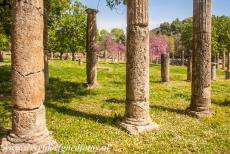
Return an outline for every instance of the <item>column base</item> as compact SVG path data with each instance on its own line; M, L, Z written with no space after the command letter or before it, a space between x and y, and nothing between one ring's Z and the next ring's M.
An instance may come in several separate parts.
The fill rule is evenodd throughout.
M190 108L187 108L186 111L187 114L191 116L199 119L200 118L211 117L213 115L213 111L211 109L203 111L201 111L199 112Z
M31 110L27 110L13 109L12 131L4 138L2 139L1 144L1 151L4 153L8 153L12 154L17 153L45 153L49 151L51 151L53 146L57 146L57 142L53 139L52 135L48 130L46 127L45 108L42 104L39 108Z
M9 141L9 138L12 138L12 134L11 134L6 137L2 138L1 145L0 153L9 154L32 154L30 153L37 154L43 154L56 149L58 145L54 138L53 138L51 133L49 133L48 136L43 136L43 138L39 137L39 142L37 138L36 140L35 138L36 142L16 142L16 143ZM22 139L16 136L14 136L14 139L17 140L22 140Z
M99 84L97 83L87 83L86 85L87 89L95 89L99 87Z
M133 123L131 119L126 118L128 119L126 119L122 121L118 122L119 127L124 130L128 133L132 135L137 135L141 133L148 132L152 130L159 130L160 128L160 126L150 120L146 123L145 124L142 122L136 122L136 120L132 120L134 121Z

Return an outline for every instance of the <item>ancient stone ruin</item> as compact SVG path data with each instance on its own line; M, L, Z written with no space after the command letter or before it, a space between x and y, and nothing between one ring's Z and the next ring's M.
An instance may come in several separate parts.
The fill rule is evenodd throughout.
M96 15L98 11L93 9L88 9L86 10L87 14L87 41L86 46L87 58L86 62L87 76L87 87L91 89L96 87L97 85L97 54L95 49L96 37L97 26L96 25Z
M127 131L131 134L136 134L154 129L158 129L160 127L152 121L149 114L149 31L148 26L149 22L148 11L148 0L128 0L127 8L128 13L127 20L127 48L126 85L126 111L125 116L123 121L119 123L121 127Z
M8 136L2 139L2 144L1 146L3 149L8 146L13 147L39 147L43 145L49 145L56 144L46 126L45 110L45 106L43 105L45 93L44 68L44 58L43 35L44 22L43 17L43 0L38 0L24 1L14 0L12 7L12 19L13 23L12 28L12 104L13 108L12 123L12 130Z
M193 60L192 65L193 63L192 74L192 94L190 107L188 109L189 113L197 117L208 116L212 115L211 104L211 16L212 18L211 9L211 0L194 0L193 3L193 53L192 58Z

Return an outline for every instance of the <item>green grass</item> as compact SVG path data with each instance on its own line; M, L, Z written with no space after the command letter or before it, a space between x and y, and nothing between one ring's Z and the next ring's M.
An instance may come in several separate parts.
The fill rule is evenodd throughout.
M64 61L54 60L50 62L50 82L46 97L47 122L47 126L59 143L63 145L75 146L79 144L100 146L109 144L113 147L111 153L207 153L230 153L230 105L223 105L224 100L230 100L230 81L224 80L224 71L218 69L218 80L212 83L212 104L215 114L212 118L196 119L186 115L184 111L189 104L191 92L190 83L186 82L186 67L171 67L171 82L164 84L160 83L160 65L150 65L150 110L151 118L162 127L159 131L153 131L136 136L132 136L117 128L116 121L124 115L125 107L125 64L99 64L98 77L100 88L93 90L86 90L83 85L86 79L85 74L85 66L80 66L76 63L71 61ZM3 136L11 126L10 119L10 79L9 62L0 65L0 128L3 127L0 136ZM102 69L106 67L110 68L110 70ZM65 153L71 153L70 151Z

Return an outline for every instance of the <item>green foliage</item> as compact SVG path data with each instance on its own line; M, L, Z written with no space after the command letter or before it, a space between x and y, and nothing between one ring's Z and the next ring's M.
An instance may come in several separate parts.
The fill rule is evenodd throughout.
M1 34L0 32L0 50L3 50L7 48L9 44L9 37L4 34Z
M183 46L188 50L193 48L192 45L193 39L192 35L193 37L193 31L192 33L193 25L192 18L187 18L189 19L184 20L182 25L181 34L181 41Z
M69 52L83 52L85 48L86 32L86 28L87 24L86 23L87 19L85 11L86 7L81 4L81 3L77 1L70 3L70 2L66 0L61 0L63 1L51 1L49 5L49 49L50 51Z
M11 14L10 6L10 2L12 1L8 0L0 0L0 50L2 50L8 47L9 43L10 29L11 25L10 12Z
M171 23L171 28L170 26L172 34L175 34L173 35L180 33L181 33L182 25L182 23L178 18L176 19Z
M109 5L110 9L113 9L117 6L121 4L126 4L127 2L127 0L106 0L107 4L108 7Z
M0 0L0 33L4 34L8 36L10 35L11 20L10 17L11 12L10 3L12 1L8 0Z
M169 22L165 22L161 24L160 25L160 32L163 34L167 35L171 35L171 26Z
M98 33L99 38L98 36L99 40L100 41L101 41L105 38L104 37L108 35L109 33L107 30L103 29L99 31L101 32Z
M117 28L113 28L111 31L112 36L113 34L114 40L118 43L120 43L125 44L126 40L125 35L123 29Z

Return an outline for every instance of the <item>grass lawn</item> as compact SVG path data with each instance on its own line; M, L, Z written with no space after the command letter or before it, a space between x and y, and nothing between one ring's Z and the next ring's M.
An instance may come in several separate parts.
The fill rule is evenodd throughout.
M171 67L171 82L164 84L160 83L160 65L150 65L150 113L153 120L161 126L160 131L153 131L136 136L132 136L121 130L116 127L116 121L124 115L125 107L125 64L99 64L98 77L100 88L95 90L86 90L83 85L86 79L85 66L80 66L75 62L54 60L50 62L49 72L50 70L50 82L45 102L47 114L47 126L59 143L59 144L71 146L77 146L78 144L99 146L111 144L112 148L110 152L115 153L217 153L230 153L230 105L224 104L225 99L230 101L230 81L224 80L224 71L218 70L217 81L212 82L212 104L215 115L211 118L197 119L187 116L184 111L189 104L190 98L190 83L186 82L186 67ZM0 138L4 135L11 126L10 118L11 114L10 101L10 70L9 61L0 64ZM65 153L71 153L70 151Z

